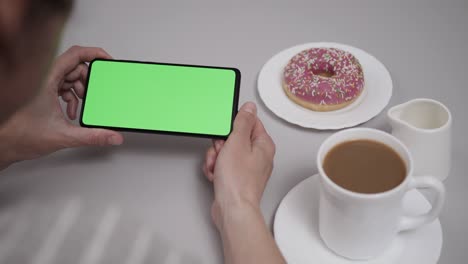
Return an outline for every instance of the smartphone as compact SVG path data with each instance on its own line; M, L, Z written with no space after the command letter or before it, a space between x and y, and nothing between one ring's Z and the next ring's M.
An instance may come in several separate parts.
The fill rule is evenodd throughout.
M112 60L96 59L90 63L87 83L82 106L80 122L82 127L103 128L118 130L183 135L216 138L225 138L230 134L235 116L237 112L240 82L240 71L234 68L147 62L120 60Z

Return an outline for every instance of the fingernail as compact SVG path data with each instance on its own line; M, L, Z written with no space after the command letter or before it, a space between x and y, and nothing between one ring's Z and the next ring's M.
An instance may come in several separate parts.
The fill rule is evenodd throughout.
M121 145L122 143L120 139L116 136L110 136L108 139L108 143L111 145Z
M245 103L243 107L244 111L246 111L253 114L256 114L256 105L252 102L248 102L246 103Z

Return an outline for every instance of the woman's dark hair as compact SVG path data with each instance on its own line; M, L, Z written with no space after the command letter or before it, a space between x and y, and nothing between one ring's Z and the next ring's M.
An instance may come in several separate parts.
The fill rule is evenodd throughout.
M18 55L14 52L20 43L24 44L25 41L32 42L36 38L35 34L40 34L40 32L36 32L37 28L42 26L51 18L59 16L67 17L72 9L73 0L27 0L25 4L26 11L22 20L22 32L19 36L11 37L2 35L2 28L0 23L0 72L4 72L13 69L15 65L15 56Z
M60 14L67 15L70 11L73 4L73 0L29 0L29 6L26 19L29 22L33 23L40 22L39 20L52 15L62 15Z

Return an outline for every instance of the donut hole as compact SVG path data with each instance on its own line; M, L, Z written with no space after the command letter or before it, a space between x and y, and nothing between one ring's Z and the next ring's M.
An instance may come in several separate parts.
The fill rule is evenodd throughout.
M318 75L326 78L330 78L334 76L335 74L336 73L332 70L323 69L319 70L315 70L313 69L312 71L314 75Z

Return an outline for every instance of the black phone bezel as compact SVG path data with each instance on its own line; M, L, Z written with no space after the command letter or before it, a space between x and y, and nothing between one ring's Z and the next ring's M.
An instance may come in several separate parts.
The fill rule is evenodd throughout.
M125 60L103 59L98 58L91 61L89 65L87 77L84 94L82 99L82 103L79 122L81 127L94 128L98 128L109 129L117 131L146 133L170 135L185 136L219 139L226 139L232 131L235 117L237 115L238 109L240 86L241 72L237 68L199 65L183 64L171 63L151 62L147 61ZM97 61L106 61L130 63L143 64L164 65L186 67L206 68L230 70L234 71L235 75L235 83L231 118L229 134L225 135L205 134L199 133L194 133L175 131L169 131L148 129L121 127L104 126L94 125L88 125L83 122L83 115L86 103L87 94L89 81L92 70L92 64Z

